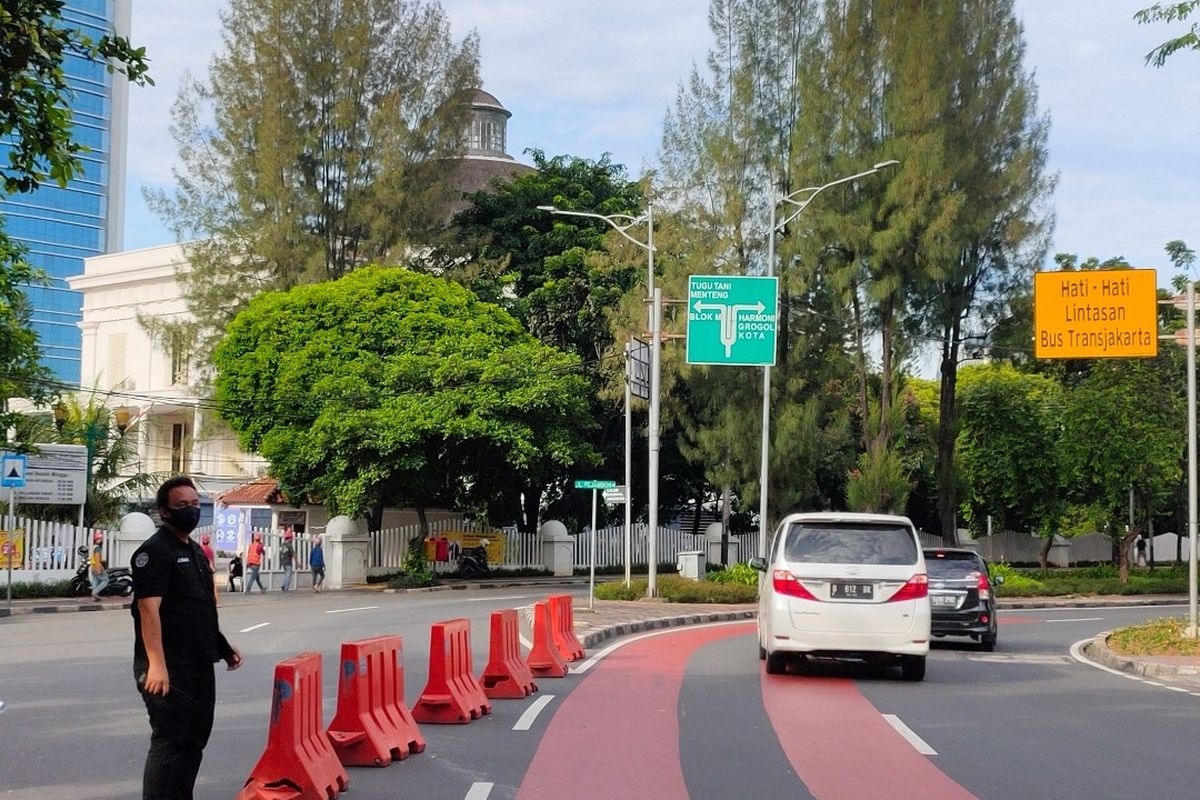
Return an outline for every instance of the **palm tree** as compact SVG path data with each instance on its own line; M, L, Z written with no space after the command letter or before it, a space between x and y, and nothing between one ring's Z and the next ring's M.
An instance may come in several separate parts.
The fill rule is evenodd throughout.
M155 487L166 476L142 471L137 458L140 427L125 408L110 409L93 395L67 395L54 405L52 417L46 414L27 416L18 433L18 441L86 445L89 449L89 474L83 524L88 527L115 523L130 504ZM35 518L62 521L75 521L78 513L70 507L54 505L25 505L21 510Z

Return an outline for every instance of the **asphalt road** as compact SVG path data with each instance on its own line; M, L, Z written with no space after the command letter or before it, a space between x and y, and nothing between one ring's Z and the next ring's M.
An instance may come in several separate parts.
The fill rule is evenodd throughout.
M495 701L493 714L468 725L422 726L428 750L383 769L352 769L349 797L371 800L411 797L432 800L592 797L715 800L734 798L1057 798L1195 797L1192 738L1200 720L1200 685L1129 680L1074 660L1071 644L1107 629L1185 609L1065 609L1004 612L997 653L983 653L968 642L937 644L924 683L903 683L896 672L843 664L817 664L784 676L765 676L757 659L753 623L691 627L616 640L615 649L562 680L540 679L538 694L521 701ZM32 615L0 620L0 696L8 705L0 720L0 798L137 798L149 728L131 676L131 623L127 611L94 614ZM494 609L528 605L546 591L522 589L409 595L342 593L236 597L221 607L222 628L248 658L244 670L218 674L218 716L197 787L197 799L230 799L236 794L265 744L274 662L293 653L316 650L325 656L325 720L332 716L337 686L329 675L341 641L387 633L404 636L408 701L413 703L425 682L430 622L459 616L472 619L476 668L487 660L487 615Z

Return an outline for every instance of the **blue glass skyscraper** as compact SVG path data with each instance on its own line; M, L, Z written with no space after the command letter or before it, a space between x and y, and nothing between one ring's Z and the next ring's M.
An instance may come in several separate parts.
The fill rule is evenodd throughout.
M121 249L124 208L125 147L128 87L123 75L109 75L103 63L68 54L63 67L73 95L69 100L74 122L73 138L91 150L82 154L83 172L62 189L52 182L31 193L0 198L0 211L7 234L27 248L29 261L49 274L51 285L27 288L32 307L32 326L38 335L44 362L63 383L80 383L81 339L81 295L67 288L66 277L83 273L83 258ZM64 7L64 23L79 29L95 40L112 33L129 36L131 0L67 0ZM6 158L6 146L0 143L0 159Z

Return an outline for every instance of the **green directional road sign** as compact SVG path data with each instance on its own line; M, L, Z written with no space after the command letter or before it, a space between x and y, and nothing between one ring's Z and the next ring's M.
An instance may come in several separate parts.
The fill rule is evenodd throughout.
M689 275L686 361L690 364L774 366L776 351L778 296L778 279L773 277L750 277Z
M613 480L604 480L576 479L574 482L574 488L579 489L587 489L602 490L615 488L618 484Z

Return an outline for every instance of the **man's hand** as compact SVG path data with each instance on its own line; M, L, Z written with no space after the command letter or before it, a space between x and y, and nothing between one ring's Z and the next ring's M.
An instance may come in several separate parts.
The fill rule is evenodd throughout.
M147 670L144 688L148 694L158 694L165 697L170 691L168 672L164 664L151 664Z
M245 662L239 651L234 647L230 656L224 659L227 665L227 671L232 671L237 669Z

